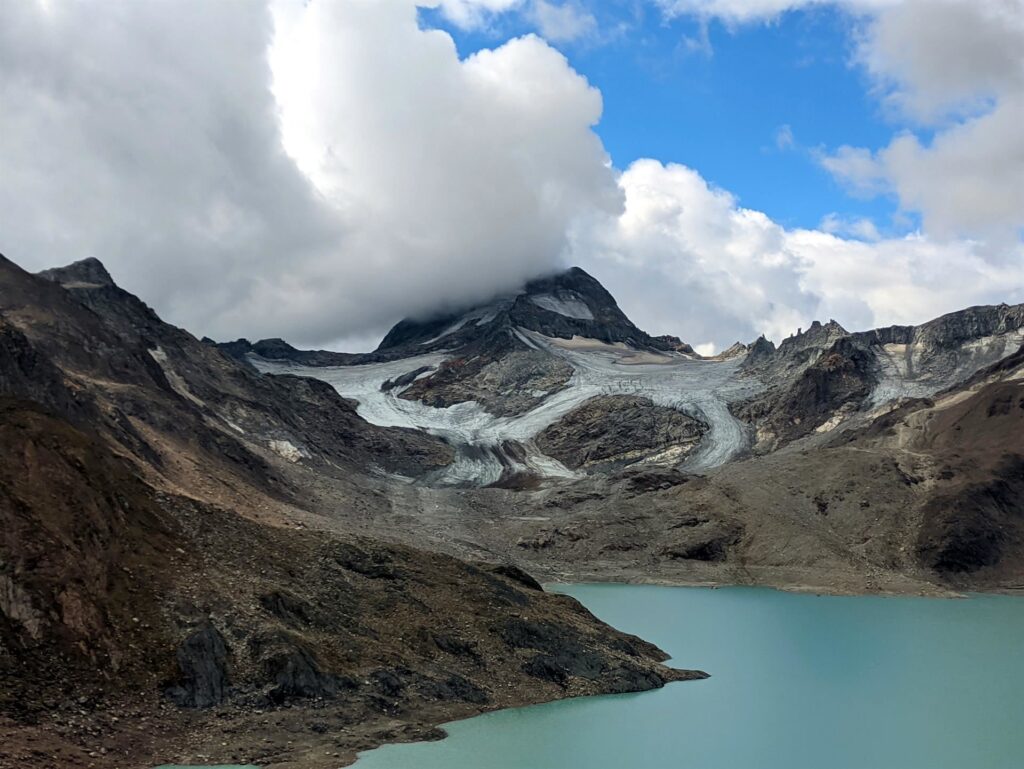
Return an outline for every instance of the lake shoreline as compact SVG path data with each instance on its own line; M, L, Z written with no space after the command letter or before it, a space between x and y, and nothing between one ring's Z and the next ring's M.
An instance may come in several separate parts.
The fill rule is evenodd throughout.
M1015 721L1017 688L1024 679L1017 639L1024 626L1018 604L1001 595L973 593L958 601L901 601L911 596L824 596L750 586L675 591L680 586L637 586L639 593L622 584L593 583L586 585L549 585L554 591L564 587L601 618L654 640L683 662L707 667L714 673L706 688L673 687L622 700L604 697L565 701L442 725L452 733L448 744L387 746L362 756L356 769L409 767L457 769L483 765L496 769L560 766L605 769L626 765L655 767L684 765L693 769L726 766L853 769L865 766L1010 769L1024 749L1024 737L1006 725Z
M361 753L383 745L442 740L447 737L445 726L490 713L572 699L613 695L603 694L590 695L569 691L561 698L540 700L510 699L484 705L445 702L400 718L388 717L355 723L348 721L345 707L327 702L261 711L226 705L206 712L175 709L158 696L129 698L85 715L76 709L70 715L59 713L55 725L64 718L80 729L103 731L104 739L96 741L96 753L86 762L68 762L68 766L108 766L107 758L119 749L144 747L141 752L155 758L154 765L187 756L215 763L255 763L263 769L335 768L354 764ZM689 582L637 577L627 580L591 579L571 582L553 581L544 583L545 591L562 593L571 588L646 586L664 588L707 589L765 589L784 593L835 597L948 598L995 595L1022 596L1019 590L957 592L949 589L911 592L864 592L804 585L750 585L709 581ZM23 743L27 750L44 751L57 742L48 739L45 730L0 720L0 739L9 744ZM296 758L263 764L255 759L267 745L278 745ZM696 664L692 661L672 659L665 666L683 674L665 684L694 679L686 674L696 672L674 667L671 663ZM326 725L324 732L310 732L311 721ZM344 745L338 745L338 734L345 734ZM636 628L624 626L624 632L634 632Z

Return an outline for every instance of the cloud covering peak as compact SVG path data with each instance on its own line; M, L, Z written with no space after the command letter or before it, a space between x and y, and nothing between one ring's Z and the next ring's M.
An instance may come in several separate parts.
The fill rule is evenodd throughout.
M532 34L461 60L448 34L419 28L415 4L393 0L349 0L341 2L280 2L273 5L160 2L109 6L102 24L90 23L92 11L80 5L5 4L0 32L0 83L8 97L0 123L0 156L7 182L0 193L5 250L14 258L37 269L89 255L100 256L124 285L144 296L175 321L217 337L283 335L309 345L382 328L402 314L421 313L510 289L558 264L571 222L580 215L617 214L623 202L606 154L592 128L601 116L601 95L571 68L563 55Z

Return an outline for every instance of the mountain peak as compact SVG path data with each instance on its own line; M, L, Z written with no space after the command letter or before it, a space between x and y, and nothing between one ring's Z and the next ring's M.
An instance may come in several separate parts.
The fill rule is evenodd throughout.
M44 270L38 273L40 277L60 284L82 288L89 287L114 286L114 281L101 261L93 257L88 257L65 266Z
M480 304L425 320L408 318L394 325L375 352L391 354L400 351L404 354L485 344L499 335L506 339L521 328L551 337L569 338L576 336L591 338L611 343L620 342L639 348L668 349L666 341L653 338L635 326L621 310L612 295L593 277L578 266L528 281L518 292L499 296Z

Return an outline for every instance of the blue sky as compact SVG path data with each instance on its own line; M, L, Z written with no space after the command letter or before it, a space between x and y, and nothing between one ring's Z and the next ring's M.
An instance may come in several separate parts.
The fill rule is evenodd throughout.
M889 196L866 199L848 194L815 158L815 151L830 152L842 145L876 148L886 144L895 130L875 96L866 73L854 61L855 19L832 6L790 11L768 21L734 26L712 19L706 26L692 16L666 20L658 10L626 2L593 5L602 31L578 41L552 43L568 57L571 66L602 92L605 110L597 130L616 167L624 168L635 159L646 157L689 165L713 184L734 194L742 206L761 210L786 227L817 227L827 214L871 218L882 232L892 232L896 202ZM498 17L482 28L461 29L435 11L422 11L422 23L450 32L462 57L533 29L516 14ZM778 135L788 129L794 144L779 146ZM905 231L909 222L903 221L895 231Z

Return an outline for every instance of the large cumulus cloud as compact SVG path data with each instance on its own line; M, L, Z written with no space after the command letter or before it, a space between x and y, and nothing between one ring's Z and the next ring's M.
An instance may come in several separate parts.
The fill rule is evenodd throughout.
M582 213L618 211L621 199L601 143L591 129L601 114L601 95L570 68L562 55L532 35L461 60L448 34L419 29L415 5L397 0L348 0L342 2L278 3L271 9L248 3L3 4L0 28L0 167L0 229L6 254L32 269L91 255L104 259L119 281L153 303L172 320L213 336L282 335L306 345L379 330L402 314L424 312L505 290L557 264L571 220Z
M1007 259L991 260L984 243L966 240L941 242L916 233L904 237L870 240L843 238L822 230L786 229L761 212L743 208L730 193L710 186L694 169L652 160L637 160L618 179L626 201L624 214L586 223L574 230L570 257L616 289L621 305L639 325L654 333L677 333L705 351L720 349L734 341L749 341L762 333L778 341L814 320L834 318L852 330L894 324L913 324L969 305L1024 300L1023 249L1007 252Z

